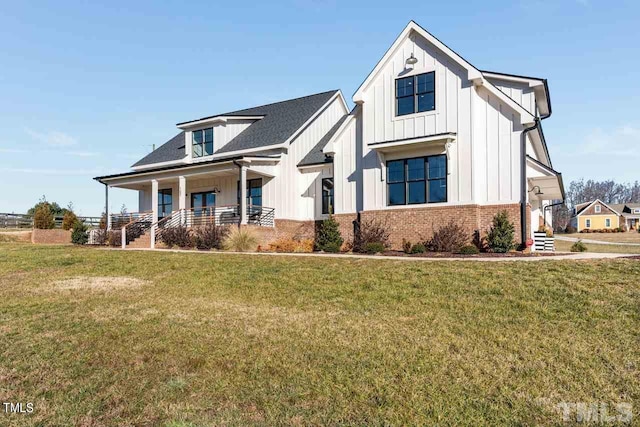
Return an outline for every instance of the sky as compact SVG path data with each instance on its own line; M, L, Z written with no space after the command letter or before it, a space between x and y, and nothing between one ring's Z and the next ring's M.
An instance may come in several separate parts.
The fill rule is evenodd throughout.
M420 2L404 5L387 1L291 0L279 2L141 2L4 2L0 16L0 212L24 212L43 196L64 206L71 202L80 215L97 216L104 210L104 187L92 179L96 176L127 171L134 162L178 133L176 122L340 88L350 104L353 93L409 21L414 20L480 69L548 78L554 115L542 123L555 170L562 171L566 185L575 178L612 179L623 182L640 180L640 47L640 1L555 0L440 2ZM137 210L137 192L113 189L109 194L112 212L125 204L130 212Z

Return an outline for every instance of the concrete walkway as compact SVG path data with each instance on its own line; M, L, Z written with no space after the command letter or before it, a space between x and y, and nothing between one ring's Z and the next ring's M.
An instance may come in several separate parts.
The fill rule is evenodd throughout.
M465 258L443 257L413 257L354 254L305 253L285 253L263 252L246 252L208 251L169 249L131 248L124 251L164 252L218 256L219 255L269 256L331 258L380 260L414 262L431 261L457 261L488 262L507 262L522 261L526 262L549 261L598 260L603 259L612 259L628 257L634 255L628 254L606 253L563 253L567 255L534 256L528 257L471 257ZM119 248L103 248L99 250L123 250Z
M579 238L563 236L559 235L554 235L555 239L559 240L572 242L576 242L580 240L586 244L600 244L604 245L627 246L633 246L638 247L638 251L640 254L640 243L620 242L613 242L603 241L585 238Z

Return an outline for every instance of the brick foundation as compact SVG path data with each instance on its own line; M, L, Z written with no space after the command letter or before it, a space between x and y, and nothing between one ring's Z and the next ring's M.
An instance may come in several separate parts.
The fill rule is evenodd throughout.
M365 211L361 213L361 221L374 220L381 222L390 233L391 249L402 249L402 241L405 239L414 243L425 241L432 237L433 231L452 220L462 225L468 234L471 243L475 230L479 231L481 237L485 237L491 226L494 215L499 212L505 210L515 228L515 240L520 244L520 204L482 205L436 206ZM258 237L259 245L264 248L268 247L270 243L276 240L285 238L297 240L314 239L316 228L321 221L304 221L281 219L275 219L275 227L264 227L253 225L246 225L242 227L253 230ZM338 222L341 234L346 242L353 242L353 221L357 219L357 214L335 214L334 219ZM527 204L527 229L530 228L531 207Z
M51 229L34 229L31 234L31 242L35 244L71 244L71 230Z
M475 231L479 230L481 238L485 236L491 225L494 215L503 210L507 211L510 220L515 226L515 240L520 244L520 204L480 205L445 206L377 210L373 211L365 211L361 213L362 221L374 219L382 223L390 233L390 241L392 249L401 249L403 238L414 243L429 240L433 235L433 231L453 220L462 226L469 233L470 242ZM527 210L529 219L531 210L529 205ZM531 223L527 219L527 224Z

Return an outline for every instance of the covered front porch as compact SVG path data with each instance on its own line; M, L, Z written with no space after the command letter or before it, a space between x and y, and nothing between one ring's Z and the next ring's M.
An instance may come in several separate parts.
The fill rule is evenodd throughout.
M123 241L124 246L149 231L152 238L151 248L158 229L180 225L190 227L199 226L212 223L218 225L235 225L252 224L273 228L275 217L275 185L274 181L278 160L273 158L241 158L222 162L190 165L171 169L144 171L96 178L105 185L105 206L109 206L109 188L131 189L138 192L138 211L130 213L107 213L108 229L121 229L126 237Z

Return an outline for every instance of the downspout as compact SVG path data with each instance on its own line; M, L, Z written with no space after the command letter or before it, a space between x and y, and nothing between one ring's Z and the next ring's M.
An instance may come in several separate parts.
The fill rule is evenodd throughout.
M543 217L546 222L546 215L547 209L552 208L555 206L565 205L564 204L564 200L561 202L555 203L548 205L543 208Z
M537 116L534 120L534 125L523 130L521 136L521 191L520 210L521 240L523 245L528 240L527 231L527 223L526 212L527 196L526 165L527 134L532 131L535 130L539 127L540 120Z
M524 244L528 238L527 234L526 213L527 195L528 193L526 179L526 134L539 128L540 124L540 121L546 119L551 116L552 112L551 102L550 101L547 81L545 78L543 82L547 96L548 106L548 113L535 117L533 126L523 129L521 136L521 207L520 211L521 217L521 235L522 243Z

